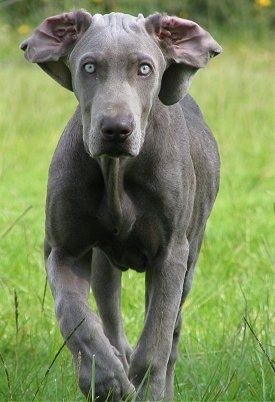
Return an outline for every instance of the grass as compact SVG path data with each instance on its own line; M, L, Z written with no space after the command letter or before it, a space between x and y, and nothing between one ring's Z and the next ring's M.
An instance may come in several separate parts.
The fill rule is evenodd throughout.
M219 144L222 162L221 187L218 199L208 225L192 291L184 307L184 325L180 347L180 355L176 370L176 401L275 401L275 375L274 371L275 347L274 331L275 323L274 273L275 267L274 205L275 201L275 146L274 135L275 119L274 42L261 43L220 40L224 47L224 54L211 62L209 68L200 72L193 82L192 93L201 106ZM74 377L71 358L66 348L61 350L63 343L54 316L53 300L47 287L45 292L45 277L42 248L43 244L44 204L48 165L59 136L77 103L72 95L61 88L36 67L25 63L16 48L21 39L17 35L1 32L4 39L1 52L0 89L1 93L0 104L0 262L1 325L0 332L0 401L83 401ZM143 277L130 271L125 274L123 284L123 307L125 327L131 343L135 344L142 325Z

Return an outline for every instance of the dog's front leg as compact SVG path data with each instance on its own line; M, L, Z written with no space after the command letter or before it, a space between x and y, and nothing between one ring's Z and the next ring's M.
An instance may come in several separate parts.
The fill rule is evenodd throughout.
M91 395L91 386L92 376L94 376L95 382L95 388L94 393L98 401L104 401L110 395L112 395L111 400L115 402L120 401L125 395L130 394L134 391L134 387L129 381L120 360L115 354L114 350L104 333L98 318L89 308L88 302L88 298L90 290L91 262L91 255L76 259L69 256L60 249L55 248L51 250L46 262L48 277L55 301L56 313L62 334L67 344L73 355L77 375L78 375L80 388L87 398ZM92 374L93 362L95 363L95 372Z
M111 264L103 253L103 252L98 249L94 249L93 253L92 268L92 289L103 324L104 332L112 345L116 348L118 355L124 366L126 372L128 372L130 358L132 350L126 336L123 326L121 314L121 271L113 266Z
M144 328L137 346L131 358L129 377L133 382L138 392L138 400L162 401L165 395L167 367L172 348L173 339L173 335L181 302L183 284L186 271L188 255L188 241L183 244L169 249L165 255L158 259L152 268L146 272L146 315Z

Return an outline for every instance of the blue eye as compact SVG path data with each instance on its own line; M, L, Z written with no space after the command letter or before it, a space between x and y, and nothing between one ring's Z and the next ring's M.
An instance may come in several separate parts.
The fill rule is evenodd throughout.
M90 74L94 73L96 68L95 69L95 64L91 63L86 63L84 66L85 71Z
M139 75L146 76L150 74L152 70L152 68L149 64L145 63L144 63L139 66Z

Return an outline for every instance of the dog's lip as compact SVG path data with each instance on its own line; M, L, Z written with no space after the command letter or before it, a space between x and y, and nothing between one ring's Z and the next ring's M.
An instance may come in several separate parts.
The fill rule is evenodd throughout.
M115 150L111 151L104 151L100 152L93 156L93 157L98 158L104 156L112 158L127 157L132 157L136 156L132 154L132 153L120 150Z
M125 157L132 157L136 156L134 152L133 152L126 146L121 145L123 144L117 143L111 143L111 142L107 144L102 146L100 150L94 155L93 156L97 158L98 157L105 156L114 158Z

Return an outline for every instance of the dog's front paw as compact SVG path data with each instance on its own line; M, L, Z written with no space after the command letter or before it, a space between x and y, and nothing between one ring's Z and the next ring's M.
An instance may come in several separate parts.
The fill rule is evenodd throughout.
M91 358L87 356L79 356L79 372L78 370L79 385L81 390L88 400L92 400L94 398L99 402L107 400L111 402L118 402L125 399L130 396L134 396L135 392L135 389L133 385L129 380L124 369L123 365L113 351L111 355L110 350L108 352L108 356L100 357L99 355L95 355Z

